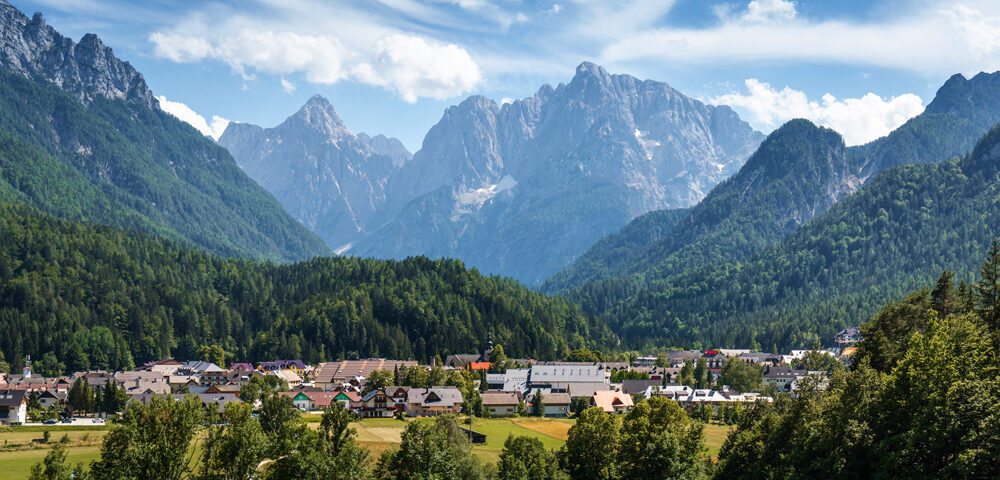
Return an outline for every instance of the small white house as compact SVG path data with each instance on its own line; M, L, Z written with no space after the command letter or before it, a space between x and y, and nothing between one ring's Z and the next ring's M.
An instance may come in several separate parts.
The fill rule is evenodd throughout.
M25 423L27 420L27 398L25 390L7 390L5 391L0 391L0 424Z

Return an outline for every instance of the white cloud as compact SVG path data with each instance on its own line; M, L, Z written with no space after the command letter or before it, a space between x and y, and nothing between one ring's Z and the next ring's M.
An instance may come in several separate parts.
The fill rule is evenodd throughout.
M819 62L875 66L938 76L959 72L970 74L1000 69L1000 3L973 0L943 6L940 2L912 2L892 16L882 20L860 22L836 19L819 20L798 16L795 3L782 0L754 0L742 8L716 9L722 22L707 28L648 27L615 30L621 32L634 32L611 40L603 45L600 61L604 63L659 60L701 65L766 61Z
M872 93L856 98L839 99L829 94L824 95L820 101L811 101L804 92L786 86L781 90L774 89L767 83L752 78L746 80L747 93L731 93L708 99L711 103L729 105L748 114L748 121L762 127L772 129L789 120L796 118L806 118L818 124L834 129L842 135L848 145L864 144L887 134L924 109L922 101L916 94L905 94L886 99Z
M219 116L213 116L211 122L207 122L205 118L183 103L169 100L164 96L157 96L161 109L166 112L189 124L203 134L217 140L224 131L230 122L226 119Z
M370 62L360 63L352 70L352 76L366 83L391 88L399 93L404 100L413 104L420 96L444 100L458 93L470 90L480 83L482 76L479 68L466 51L453 44L445 45L433 44L419 37L399 34L394 34L377 41L374 57Z
M449 98L468 92L482 81L482 72L467 50L455 44L438 42L421 34L403 33L395 27L378 23L369 12L358 12L345 8L330 12L323 10L331 6L302 1L289 0L273 7L272 11L236 12L223 6L215 6L189 16L171 28L154 32L148 36L156 56L176 62L218 61L227 64L247 81L254 81L258 73L285 76L296 74L308 83L331 84L346 80L353 80L394 90L407 102L414 102L420 97ZM420 17L425 22L444 21L425 11L426 7L403 0L395 0L395 6ZM282 78L281 86L290 92L295 86Z
M797 14L795 2L783 0L754 0L748 3L746 11L740 19L742 22L759 24L770 23L779 23L791 21L795 18Z
M286 93L291 93L295 91L296 87L294 84L282 77L280 80L280 83L283 89Z

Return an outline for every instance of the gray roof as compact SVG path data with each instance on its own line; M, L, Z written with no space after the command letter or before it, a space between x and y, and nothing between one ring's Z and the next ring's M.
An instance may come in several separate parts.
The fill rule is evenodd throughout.
M414 388L410 390L408 396L408 403L415 404L426 407L438 406L449 407L463 403L462 393L457 387L449 386L436 386L431 388L419 389Z
M597 391L607 390L611 387L606 383L601 383L592 382L588 383L572 383L568 385L568 395L573 398L580 397L590 397Z
M481 393L482 402L484 406L499 405L516 405L520 403L520 399L517 392L511 391L489 391Z
M640 393L644 391L649 387L662 385L662 380L622 380L622 391L625 393L630 395Z
M25 390L6 390L4 391L0 391L0 407L15 407L21 405L25 400Z

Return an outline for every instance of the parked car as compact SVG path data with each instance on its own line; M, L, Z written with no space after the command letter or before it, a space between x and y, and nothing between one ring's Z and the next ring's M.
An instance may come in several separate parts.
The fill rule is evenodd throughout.
M51 418L44 420L42 423L46 425L51 425L59 423L57 422L59 421L55 418Z
M72 423L74 419L67 417L61 420L62 423Z

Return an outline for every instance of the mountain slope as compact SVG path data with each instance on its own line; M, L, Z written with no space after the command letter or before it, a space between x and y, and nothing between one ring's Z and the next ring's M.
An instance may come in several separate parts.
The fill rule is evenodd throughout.
M979 264L978 260L1000 230L1000 129L994 127L967 157L944 162L897 166L876 176L860 189L773 246L739 264L717 264L696 268L651 283L648 288L622 302L610 302L604 297L609 285L594 283L580 290L575 298L591 304L610 305L607 316L624 339L663 345L684 344L697 340L715 346L759 344L785 347L807 347L816 341L825 341L838 329L868 319L887 298L898 297L916 288L931 285L944 268L957 269L959 278L971 279Z
M632 218L655 209L689 206L698 201L711 187L737 170L762 138L727 107L708 106L684 96L663 83L639 80L626 75L611 75L597 65L581 63L572 81L554 88L545 85L532 97L501 106L484 97L472 97L447 110L439 123L428 132L421 149L390 181L388 206L401 212L383 227L358 241L350 252L365 256L400 258L415 254L455 256L485 271L508 275L530 284L538 283L573 259L604 235L615 231Z
M40 14L30 21L7 3L0 3L4 45L0 58L11 71L0 69L0 169L5 198L29 204L55 215L151 232L207 249L221 255L286 261L330 253L321 240L285 213L271 195L250 180L224 150L181 121L159 109L141 76L93 38L89 47L73 43L42 23Z
M554 276L542 287L543 291L561 292L587 281L633 273L647 273L655 279L683 269L716 262L739 260L780 239L857 188L860 183L853 174L842 138L834 131L816 126L806 120L792 120L769 135L738 173L712 190L707 197L669 227L668 233L645 245L636 245L625 260L612 265L599 258L602 254L597 247L618 250L626 247L616 244L615 238L600 242L572 266ZM642 230L663 228L653 222L625 227L634 235L643 236Z
M346 128L333 107L326 99L317 95L311 98L300 110L278 126L265 129L255 125L231 123L219 139L219 144L228 149L244 172L273 194L291 215L300 220L332 247L337 248L354 241L364 231L385 222L386 183L390 175L412 158L400 141L382 136L355 135Z
M968 152L982 134L1000 119L1000 74L981 74L967 80L961 75L954 75L942 86L924 112L887 135L866 145L847 148L846 152L849 168L839 174L807 179L809 171L798 172L799 177L786 178L781 171L769 177L756 177L758 182L777 182L771 189L759 192L743 211L725 210L730 213L728 222L708 225L696 218L699 212L711 212L718 208L717 198L743 198L744 183L733 179L718 185L700 205L692 209L692 218L684 221L673 235L630 255L631 264L608 266L592 258L581 258L578 263L553 276L541 289L548 292L565 292L581 286L588 281L597 281L628 274L641 274L639 282L656 279L710 262L730 262L742 259L784 236L798 225L829 208L832 202L882 170L904 164L941 161ZM783 155L783 169L794 172L811 163L801 159L793 149ZM789 185L802 185L811 190L801 190L807 202L801 203L802 197L789 196ZM794 221L781 228L776 222L795 210ZM815 196L818 202L805 209L809 196ZM804 137L799 140L809 144L817 140ZM711 222L715 213L706 215ZM629 279L627 283L635 283L638 279Z
M614 341L609 329L568 302L534 293L513 281L480 275L456 261L415 258L400 262L334 257L283 265L222 259L149 235L57 219L23 208L0 203L0 326L7 334L0 336L0 352L14 363L28 354L37 359L50 352L72 369L100 368L115 369L165 357L195 358L198 347L217 343L237 360L300 358L310 363L341 358L379 356L427 361L437 355L480 350L489 334L512 355L543 359L558 359L574 348L608 346Z

